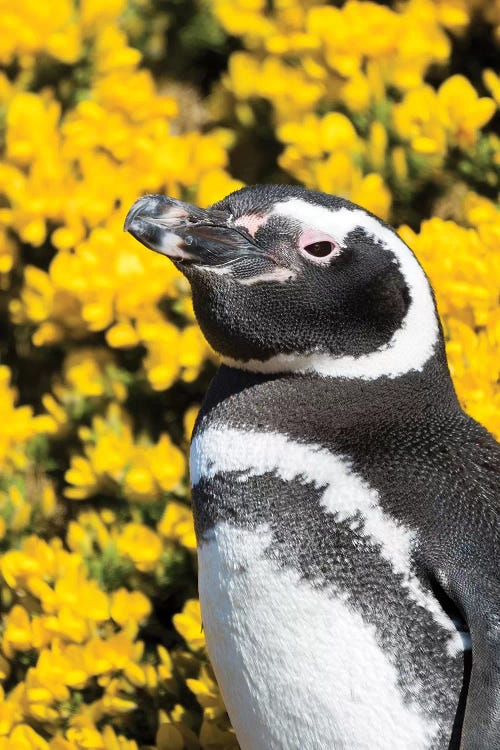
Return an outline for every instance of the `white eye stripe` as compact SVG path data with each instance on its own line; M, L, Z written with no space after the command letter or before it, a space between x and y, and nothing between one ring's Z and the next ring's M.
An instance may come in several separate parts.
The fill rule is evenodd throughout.
M361 229L392 253L409 290L411 301L404 320L389 342L375 351L357 357L349 355L334 357L326 353L318 352L287 354L279 354L264 361L255 359L241 361L225 357L224 362L229 365L256 372L315 372L323 376L374 379L384 376L394 378L410 371L421 371L433 354L439 338L438 320L430 286L423 270L412 252L395 232L361 209L345 207L333 210L295 198L275 204L271 213L291 218L305 227L312 227L334 239L340 250L344 245L346 237L357 229Z

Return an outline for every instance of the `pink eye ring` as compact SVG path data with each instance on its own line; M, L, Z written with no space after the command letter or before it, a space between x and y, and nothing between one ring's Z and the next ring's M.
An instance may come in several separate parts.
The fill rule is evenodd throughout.
M304 246L303 251L310 255L314 256L316 258L323 258L328 256L332 254L335 250L335 246L331 241L325 240L321 240Z
M340 251L338 244L327 234L313 230L306 230L301 233L299 240L299 250L301 254L309 260L318 263L325 263L329 262L331 258L338 255Z

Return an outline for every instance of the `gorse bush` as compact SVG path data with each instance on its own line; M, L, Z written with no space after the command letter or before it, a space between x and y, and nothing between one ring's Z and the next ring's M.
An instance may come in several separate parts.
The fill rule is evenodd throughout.
M156 746L162 750L238 748L205 653L196 588L195 538L189 506L186 452L192 424L216 361L195 323L186 282L170 263L121 232L126 211L141 193L161 192L205 206L248 182L298 183L352 199L397 226L426 269L436 291L455 387L466 410L500 437L499 345L500 341L500 211L496 202L500 172L499 114L500 80L492 68L500 46L500 0L414 0L380 3L357 0L329 3L318 0L166 0L0 0L0 285L1 289L0 446L0 590L3 615L0 636L0 750L134 750L139 746Z

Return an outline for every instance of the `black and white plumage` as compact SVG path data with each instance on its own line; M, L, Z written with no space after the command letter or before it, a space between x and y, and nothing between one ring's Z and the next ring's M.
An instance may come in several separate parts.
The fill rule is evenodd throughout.
M198 538L200 596L208 650L242 750L490 750L500 746L500 541L499 448L488 432L461 411L451 382L432 290L414 255L390 227L346 200L287 186L259 186L238 191L206 211L159 195L141 198L129 212L125 227L144 244L170 257L191 282L196 314L205 336L224 360L208 392L193 435L191 457L194 514Z

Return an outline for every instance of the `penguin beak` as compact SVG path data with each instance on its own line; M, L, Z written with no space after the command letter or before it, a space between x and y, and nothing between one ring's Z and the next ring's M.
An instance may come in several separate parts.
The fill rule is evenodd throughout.
M130 209L125 220L124 229L145 246L168 257L175 262L204 266L216 266L246 255L262 254L258 247L242 228L234 228L227 225L230 216L228 212L212 209L202 209L169 197L158 195L148 195L137 200Z

